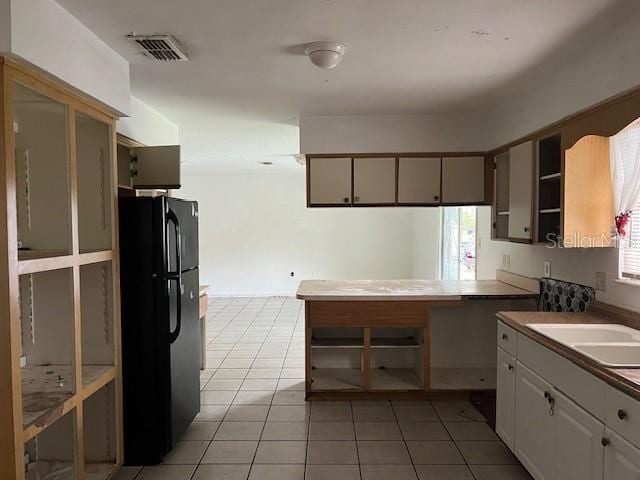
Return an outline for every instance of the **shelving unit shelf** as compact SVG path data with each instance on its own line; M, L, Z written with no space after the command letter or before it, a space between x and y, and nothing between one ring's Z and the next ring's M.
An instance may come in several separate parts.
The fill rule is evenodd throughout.
M12 57L0 57L0 136L3 194L0 198L0 223L8 226L5 236L0 237L0 315L9 321L0 323L0 374L4 380L0 395L0 478L108 479L122 461L122 425L118 272L117 196L115 150L115 123L119 113L23 61Z

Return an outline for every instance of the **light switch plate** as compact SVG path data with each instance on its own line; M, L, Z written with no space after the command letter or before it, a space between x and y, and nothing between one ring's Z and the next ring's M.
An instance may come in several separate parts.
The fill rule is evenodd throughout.
M596 290L604 292L606 291L606 272L596 272L596 287L595 285Z
M550 263L549 261L545 261L544 263L543 270L543 277L547 278L550 277L551 273L550 268Z

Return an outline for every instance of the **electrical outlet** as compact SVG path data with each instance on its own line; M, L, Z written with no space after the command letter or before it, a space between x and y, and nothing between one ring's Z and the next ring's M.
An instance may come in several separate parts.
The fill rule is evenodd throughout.
M545 261L543 267L543 276L546 278L550 277L551 273L550 267L550 263L549 261Z
M606 291L606 273L604 272L596 272L596 287L595 285L596 290L604 292Z

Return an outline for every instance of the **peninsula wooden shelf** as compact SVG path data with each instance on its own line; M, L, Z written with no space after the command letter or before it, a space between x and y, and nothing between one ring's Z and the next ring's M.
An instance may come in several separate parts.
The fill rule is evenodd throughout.
M421 399L442 395L464 396L475 390L492 390L496 388L495 327L495 314L502 310L536 309L536 299L539 287L537 281L498 271L498 277L506 281L473 281L451 282L398 280L394 281L301 281L297 296L305 301L306 345L306 395L308 399Z
M0 317L8 320L0 323L0 375L4 380L0 395L0 478L21 480L48 476L59 479L108 479L122 461L122 425L118 269L117 196L115 154L116 139L115 122L119 113L24 62L11 57L0 57L0 161L3 189L0 198L0 223L7 225L6 235L0 238Z

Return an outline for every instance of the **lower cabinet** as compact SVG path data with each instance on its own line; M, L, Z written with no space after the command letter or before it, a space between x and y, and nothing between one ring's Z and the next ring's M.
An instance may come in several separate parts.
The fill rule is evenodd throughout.
M592 416L567 397L554 389L551 394L555 424L555 478L565 480L601 480L603 476L603 448L604 424Z
M619 422L628 428L613 430L616 426L604 412L590 413L577 402L589 404L588 398L583 395L569 397L564 392L572 389L567 385L553 384L528 365L523 364L527 348L521 348L532 340L518 333L518 352L515 357L498 346L496 432L536 480L640 480L640 449L635 443L635 412L640 410L640 402L623 395L609 394L609 405ZM574 374L568 381L580 382ZM573 384L574 391L583 392ZM560 370L564 369L564 365L555 365ZM583 379L582 383L590 384Z
M554 433L555 419L552 414L550 397L551 385L545 381L518 361L516 376L516 410L515 433L515 447L514 452L523 465L536 480L550 480L555 478L554 473L556 442Z
M515 358L498 347L497 364L497 377L496 381L497 385L496 412L496 432L510 449L514 450L515 414L516 362Z
M606 444L604 458L604 480L640 480L640 450L606 427L605 432L605 439L604 443Z

